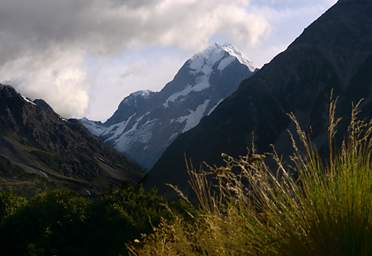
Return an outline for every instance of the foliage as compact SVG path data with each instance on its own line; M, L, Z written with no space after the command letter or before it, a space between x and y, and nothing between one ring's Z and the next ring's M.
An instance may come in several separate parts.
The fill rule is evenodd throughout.
M204 172L190 171L191 183L199 204L197 217L191 222L179 217L173 222L164 221L156 232L146 237L141 245L131 249L134 255L253 255L284 256L368 255L372 254L372 121L364 122L357 119L358 113L357 106L353 110L347 135L339 147L335 147L334 139L340 119L335 117L335 103L330 103L330 109L328 134L328 156L322 155L311 142L309 135L304 132L293 115L289 115L296 129L295 133L289 133L294 150L287 164L275 150L269 154L257 154L253 149L247 156L236 158L225 156L226 165L216 168L211 168Z
M40 193L29 200L10 194L0 194L0 208L2 219L0 226L0 244L4 255L87 255L128 255L126 243L141 237L141 233L151 233L153 225L157 226L162 218L170 218L169 210L166 205L166 201L158 196L155 191L146 192L141 188L128 187L90 198L84 197L73 192L65 190L59 190Z
M27 202L28 201L24 198L11 193L5 192L0 192L0 222L1 224L3 220L9 216L14 214L19 208L24 206Z

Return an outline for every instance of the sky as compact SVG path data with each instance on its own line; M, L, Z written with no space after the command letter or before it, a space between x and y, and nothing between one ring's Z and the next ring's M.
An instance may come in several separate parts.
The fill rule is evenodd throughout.
M285 49L312 22L334 4L338 0L138 0L0 0L0 82L10 84L30 99L43 98L63 117L87 117L91 119L103 121L111 116L121 101L132 92L147 89L157 91L170 81L186 60L215 42L232 44L259 68Z

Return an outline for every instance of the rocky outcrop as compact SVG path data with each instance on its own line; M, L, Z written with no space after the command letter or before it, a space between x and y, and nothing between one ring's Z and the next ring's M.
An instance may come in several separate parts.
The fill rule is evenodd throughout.
M32 180L41 180L46 183L72 187L78 190L86 190L97 191L124 183L136 182L142 175L140 169L115 151L102 143L94 137L76 120L67 120L56 114L44 100L31 100L21 95L10 86L0 85L0 177L10 184L20 182L32 182Z

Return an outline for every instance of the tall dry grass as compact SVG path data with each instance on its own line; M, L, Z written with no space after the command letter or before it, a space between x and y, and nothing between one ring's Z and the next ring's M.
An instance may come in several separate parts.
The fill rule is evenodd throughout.
M209 167L204 172L190 170L190 182L199 203L195 214L188 221L178 216L173 223L162 223L153 234L148 236L138 246L131 248L134 255L247 255L292 256L372 255L372 120L364 121L358 119L358 104L353 108L347 134L342 143L336 148L334 140L340 121L336 116L336 105L333 101L329 107L328 148L327 162L312 144L308 134L303 130L293 114L289 115L293 122L296 132L289 133L293 150L289 163L285 163L275 149L269 154L258 154L253 150L245 156L237 158L225 156L225 165L217 168Z

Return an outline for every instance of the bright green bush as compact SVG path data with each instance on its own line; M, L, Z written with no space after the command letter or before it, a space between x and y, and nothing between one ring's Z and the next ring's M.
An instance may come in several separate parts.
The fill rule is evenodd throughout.
M335 147L334 139L339 121L335 116L335 103L330 105L329 150L327 157L319 153L294 117L290 115L297 130L295 134L290 134L293 146L293 153L290 157L290 164L284 162L274 149L271 154L257 154L253 151L246 156L237 158L225 156L225 165L218 168L211 168L202 172L190 171L192 186L199 203L197 217L191 222L180 217L172 222L163 222L157 232L147 237L141 245L132 249L134 255L212 255L313 256L372 255L372 121L364 122L357 119L357 107L353 111L351 121L346 137L339 147Z

